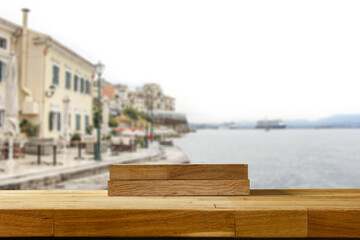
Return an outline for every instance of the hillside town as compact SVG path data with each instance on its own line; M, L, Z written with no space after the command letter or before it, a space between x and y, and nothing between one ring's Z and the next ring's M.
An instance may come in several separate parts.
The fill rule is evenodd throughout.
M31 134L42 138L59 138L64 128L63 123L67 122L69 135L76 133L82 135L86 134L89 126L93 126L93 101L98 99L98 91L99 81L96 77L97 65L91 62L48 35L28 28L28 9L23 9L23 25L21 26L0 18L0 125L4 127L5 121L6 96L5 77L7 65L12 56L16 59L18 82L17 91L18 119L19 124L24 120L33 126L38 126L38 130ZM146 84L131 91L126 84L113 83L101 78L101 93L102 105L108 104L110 115L114 117L122 116L124 108L132 108L150 115L154 117L154 121L160 123L165 117L168 123L179 120L185 123L182 130L186 132L186 116L175 112L175 98L166 95L158 84ZM66 117L63 109L65 104L69 105Z
M5 172L4 176L18 178L16 174L23 174L32 169L31 165L51 165L57 168L62 168L82 164L79 160L120 162L125 161L139 161L139 159L149 159L166 154L159 148L160 144L171 145L169 138L189 131L186 114L176 112L175 98L166 94L159 84L148 83L131 90L126 83L116 83L116 79L104 79L102 76L105 66L100 62L96 64L85 58L47 34L39 32L28 27L29 9L22 9L23 25L16 24L0 17L0 158L8 161L0 161L0 173ZM19 189L26 188L27 181L13 187L11 179L9 184L3 184L0 188ZM98 171L95 166L88 174ZM131 155L122 155L124 151ZM58 179L58 175L54 174L54 179Z

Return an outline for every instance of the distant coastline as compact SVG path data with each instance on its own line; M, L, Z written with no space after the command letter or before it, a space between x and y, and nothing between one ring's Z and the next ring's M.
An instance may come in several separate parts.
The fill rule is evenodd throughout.
M333 129L337 128L342 129L347 128L351 129L352 128L360 128L360 114L337 114L328 117L313 121L305 120L283 120L286 125L286 129ZM194 129L217 129L221 127L223 123L190 123L189 126ZM234 123L236 124L236 129L255 129L256 127L257 121L238 121Z

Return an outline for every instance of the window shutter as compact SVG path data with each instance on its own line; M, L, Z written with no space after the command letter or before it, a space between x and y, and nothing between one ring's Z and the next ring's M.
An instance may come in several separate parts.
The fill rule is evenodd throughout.
M76 93L77 89L77 75L74 75L74 90Z
M53 79L52 83L55 85L58 85L59 81L59 70L58 66L54 65L53 66Z
M66 72L66 89L71 89L71 73L70 72Z
M81 93L84 93L85 92L84 83L84 78L81 78Z
M61 129L61 114L59 113L57 113L57 130L60 131Z
M53 64L53 70L52 83L55 84L57 83L54 81L56 81L55 76L55 67Z
M3 74L3 70L2 67L3 69L3 64L1 60L0 61L0 82L2 82Z
M49 114L49 130L52 131L53 129L53 121L52 123L53 112L50 111Z
M88 94L88 80L86 80L85 83L85 93Z
M81 117L78 113L76 116L76 130L80 130L81 128Z
M85 117L85 133L86 135L87 128L89 124L88 121L89 123L89 119L87 115Z
M59 69L60 68L56 67L56 83L58 86L59 82Z

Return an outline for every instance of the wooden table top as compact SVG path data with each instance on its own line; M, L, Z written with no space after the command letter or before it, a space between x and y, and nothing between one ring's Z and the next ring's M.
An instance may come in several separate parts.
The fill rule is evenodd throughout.
M250 196L238 196L174 197L170 196L162 197L126 197L108 196L106 191L98 190L92 191L46 190L0 191L0 237L48 236L63 237L175 237L234 237L244 238L289 237L323 237L360 238L360 189L341 190L252 190Z

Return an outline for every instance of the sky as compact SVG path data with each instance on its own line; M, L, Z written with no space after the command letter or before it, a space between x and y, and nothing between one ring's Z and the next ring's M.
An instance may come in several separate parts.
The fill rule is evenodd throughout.
M1 0L0 16L18 24L22 22L21 8L25 7L30 8L29 28L48 34L95 64L100 60L106 65L104 76L110 82L127 84L132 87L151 82L160 84L166 94L176 98L176 111L186 113L189 122L216 122L280 118L285 120L296 119L304 119L313 120L335 114L360 114L360 1L303 0L299 1L281 1L173 0L154 1L146 0L111 1L107 0Z

